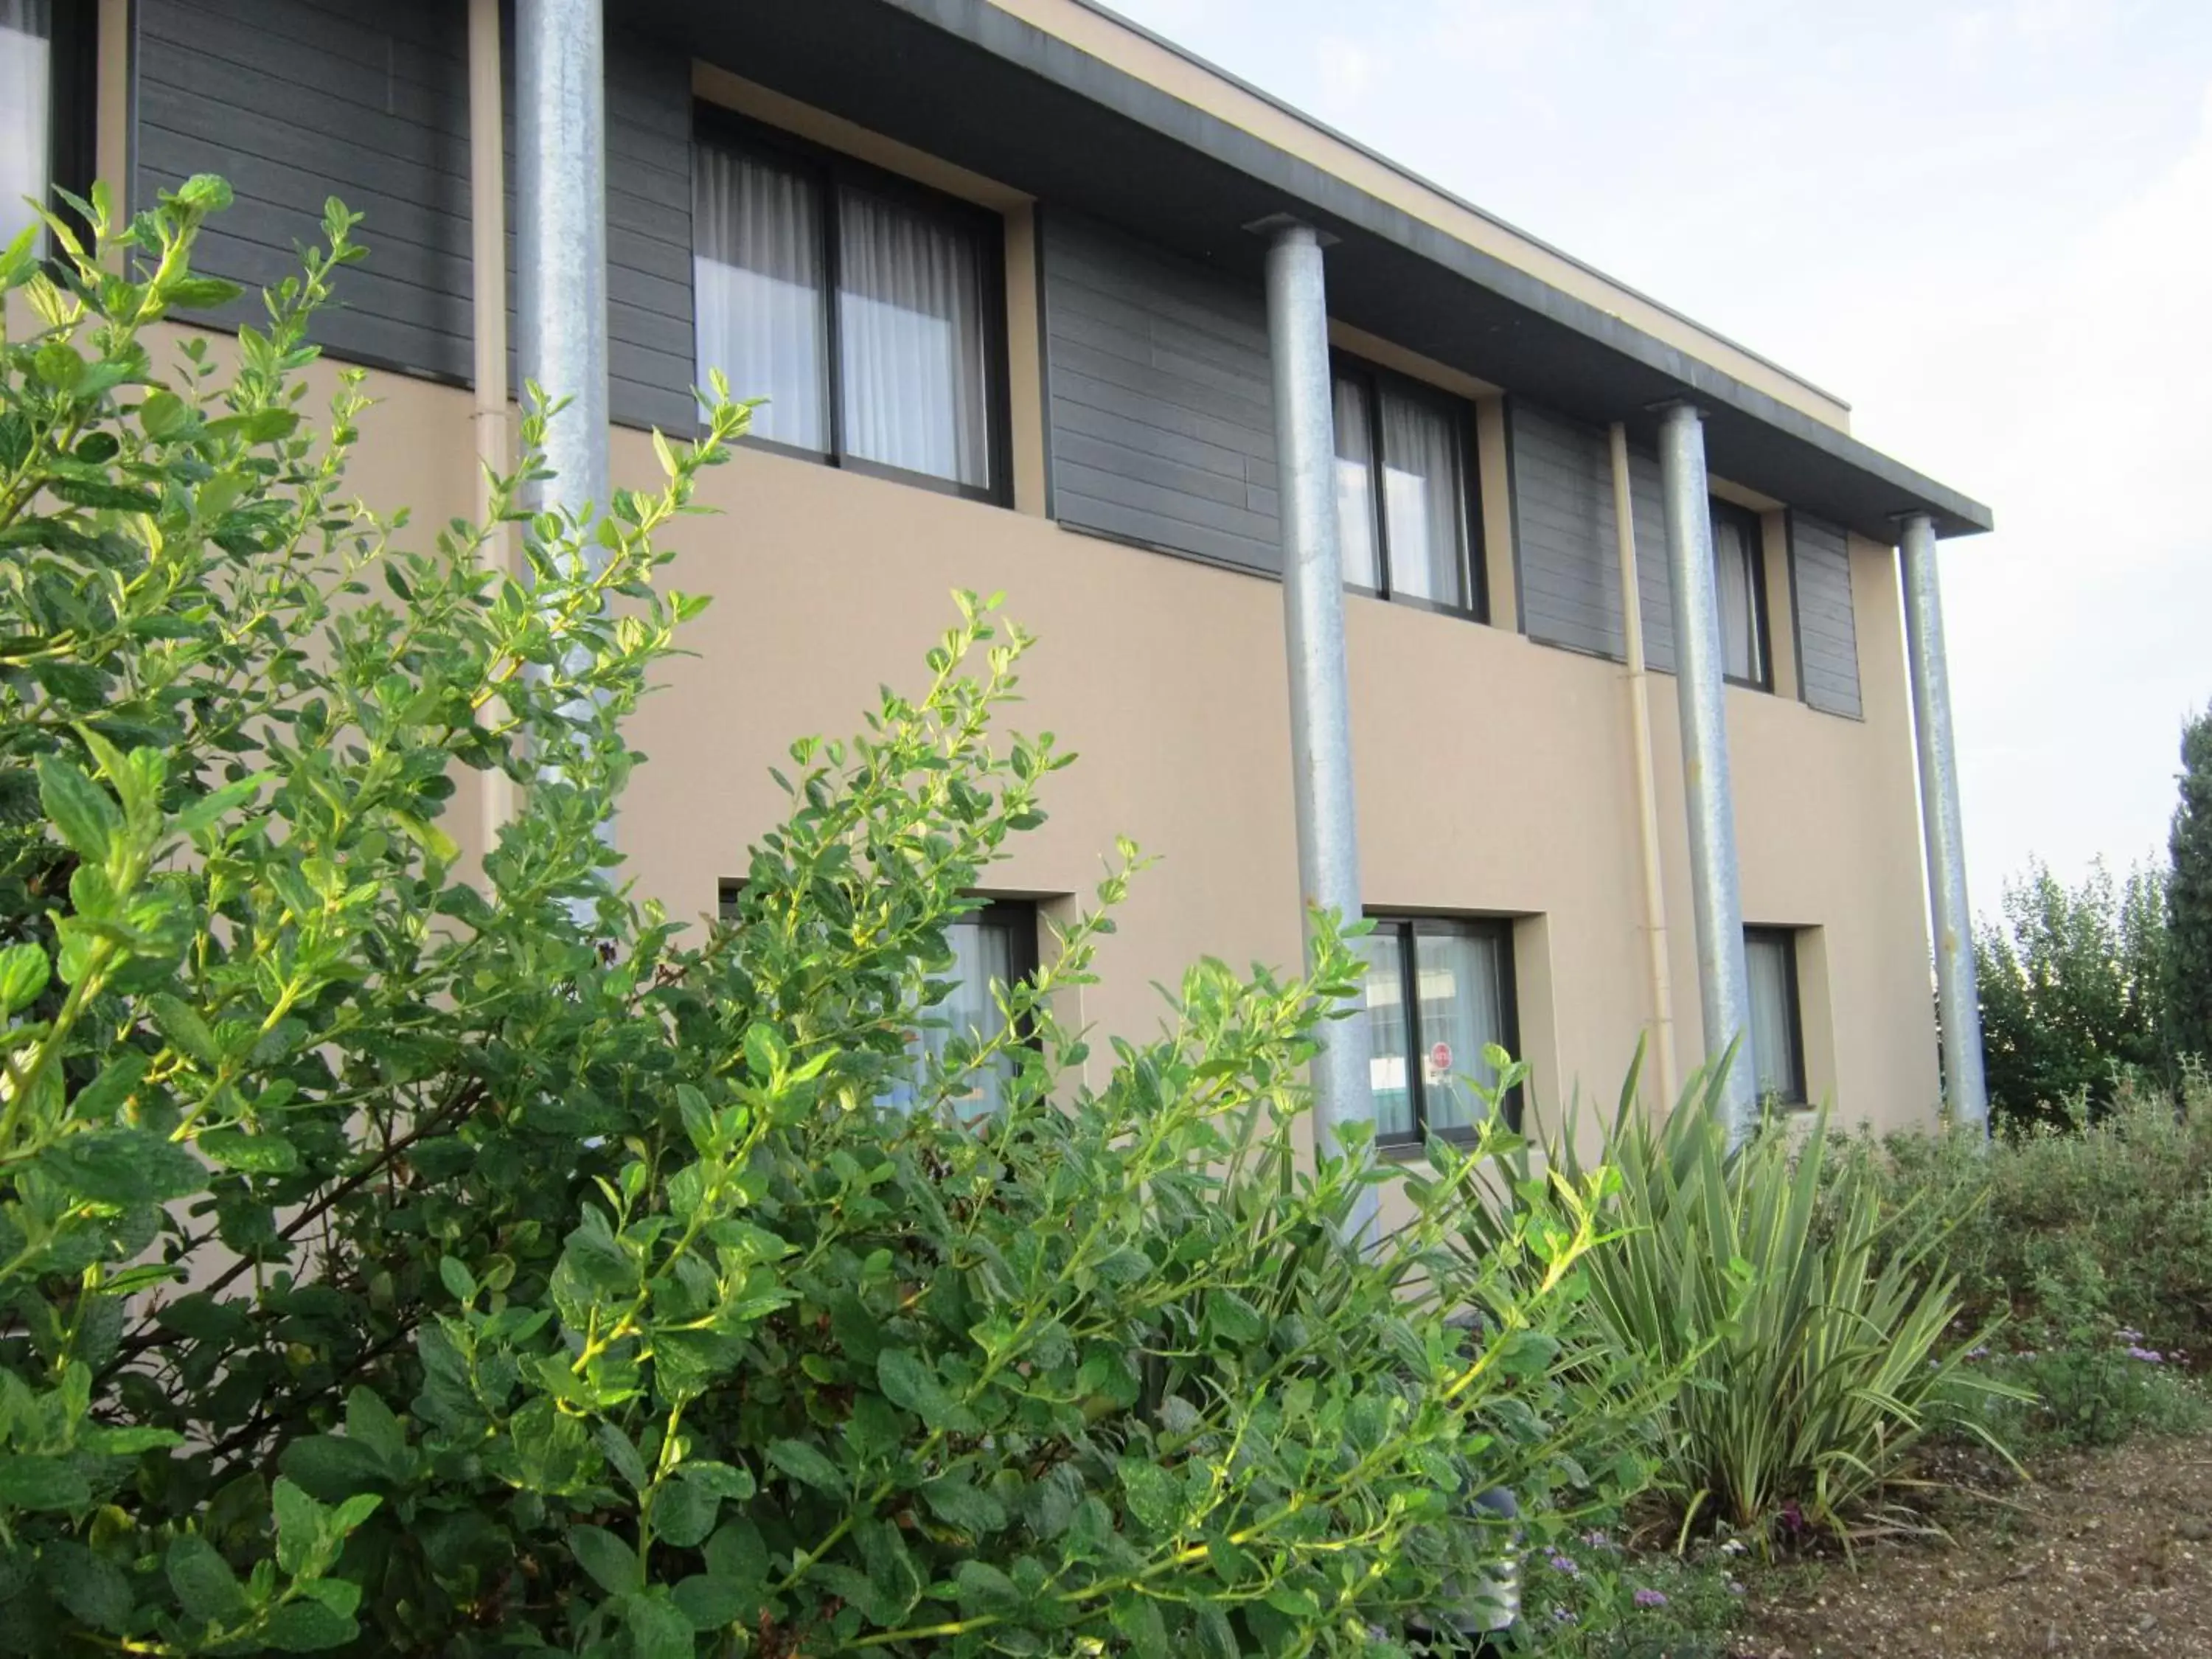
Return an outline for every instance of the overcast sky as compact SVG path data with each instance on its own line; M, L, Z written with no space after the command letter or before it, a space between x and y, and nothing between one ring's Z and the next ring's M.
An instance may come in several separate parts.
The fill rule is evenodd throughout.
M1942 561L1972 890L1981 910L2033 854L2069 876L2101 854L2118 869L2163 851L2183 717L2212 700L2212 0L1115 0L1121 11L1480 205L1844 398L1858 437L1995 507L1996 533L1946 544Z

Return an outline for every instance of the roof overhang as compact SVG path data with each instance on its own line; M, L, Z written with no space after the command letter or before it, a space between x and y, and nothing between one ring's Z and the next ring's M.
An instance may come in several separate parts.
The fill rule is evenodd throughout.
M673 45L786 94L1030 194L1046 204L1062 204L1247 280L1260 279L1262 245L1243 227L1290 211L1334 235L1328 275L1332 316L1486 381L1593 422L1620 421L1648 442L1660 405L1689 398L1705 412L1708 460L1714 473L1889 543L1899 515L1924 511L1944 536L1990 530L1990 509L1608 311L1419 218L1357 185L983 0L728 0L715 5L637 0L627 16Z

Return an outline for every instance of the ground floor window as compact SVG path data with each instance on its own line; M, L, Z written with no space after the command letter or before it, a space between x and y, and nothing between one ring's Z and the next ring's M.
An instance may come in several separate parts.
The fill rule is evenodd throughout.
M1753 927L1746 929L1746 953L1750 988L1751 1023L1738 1063L1750 1066L1760 1101L1780 1106L1802 1105L1806 1100L1795 929Z
M1511 1051L1516 1046L1510 923L1501 921L1382 917L1364 943L1368 962L1366 993L1371 1074L1380 1141L1417 1144L1431 1135L1471 1136L1490 1109L1477 1088L1494 1089L1498 1075L1483 1056L1487 1044Z
M945 935L952 960L931 976L949 988L944 998L926 1009L915 1030L908 1035L912 1073L887 1091L881 1103L899 1110L911 1110L932 1063L941 1061L956 1038L987 1042L1007 1029L1001 1001L1003 988L1032 975L1039 964L1036 908L1027 901L993 901L949 924ZM988 1117L1003 1109L1014 1069L1011 1057L1003 1056L970 1075L969 1091L954 1103L963 1117Z

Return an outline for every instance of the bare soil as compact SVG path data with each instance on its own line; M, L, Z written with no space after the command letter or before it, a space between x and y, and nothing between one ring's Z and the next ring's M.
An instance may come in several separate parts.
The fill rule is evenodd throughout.
M1860 1548L1855 1559L1786 1570L1754 1579L1747 1612L1735 1644L1741 1659L1978 1659L1982 1656L2072 1656L2091 1659L2212 1656L2212 1439L2147 1441L2055 1462L1970 1513L1944 1516L1950 1542L1900 1540Z

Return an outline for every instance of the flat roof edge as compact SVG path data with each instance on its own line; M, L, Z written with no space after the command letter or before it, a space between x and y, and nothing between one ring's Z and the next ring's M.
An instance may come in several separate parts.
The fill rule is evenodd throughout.
M1651 334L1620 314L1582 299L1323 168L986 0L883 0L889 4L1032 75L1195 150L1344 224L1357 228L1469 281L1667 380L1691 397L1781 433L1897 493L1896 512L1928 511L1935 517L1939 536L1978 533L1995 527L1990 508L1874 449L1838 428ZM1076 3L1133 30L1137 27L1091 0Z
M1270 106L1447 203L1477 217L1641 304L1648 306L1719 344L1796 384L1847 413L1853 408L1850 401L1794 369L1688 315L1677 307L1617 278L1570 252L1526 230L1283 99L1097 0L1070 0L1070 3L1109 21Z

